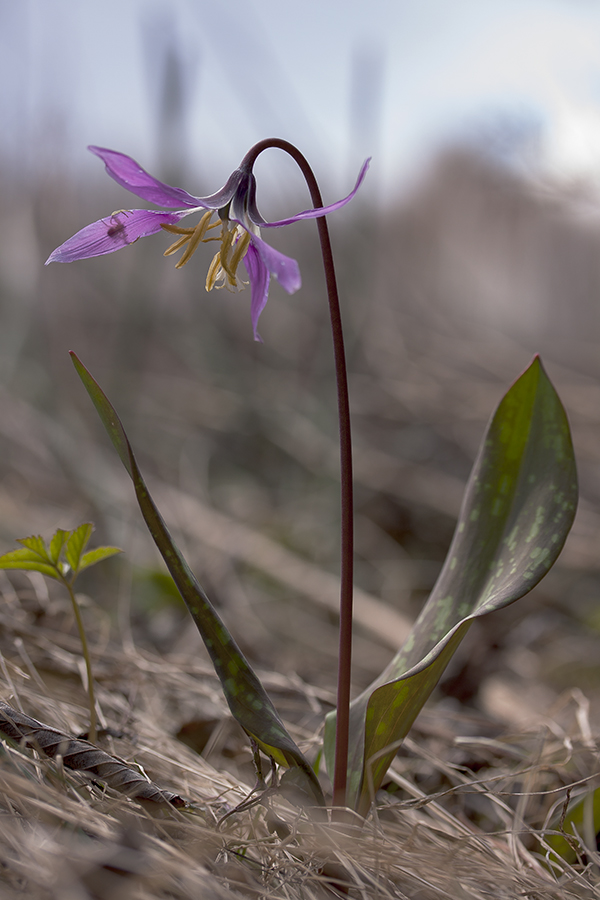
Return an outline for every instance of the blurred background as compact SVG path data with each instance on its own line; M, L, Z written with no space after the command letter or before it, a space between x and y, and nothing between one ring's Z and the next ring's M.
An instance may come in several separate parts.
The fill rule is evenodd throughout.
M314 225L309 222L267 235L275 247L299 260L304 286L290 298L275 283L260 325L263 345L252 342L248 293L203 290L211 249L202 248L181 272L162 254L170 239L159 234L112 256L44 269L43 262L55 247L87 223L138 202L111 181L85 146L92 143L129 153L155 175L203 196L219 188L255 140L275 135L295 142L313 163L327 203L349 192L364 157L374 157L360 195L331 220L347 338L356 457L357 583L356 687L363 687L387 662L428 595L449 545L463 490L486 422L508 386L539 351L571 417L583 494L577 522L559 563L533 595L474 628L439 690L438 704L475 710L517 729L587 699L600 712L600 193L600 6L587 2L395 0L304 0L300 8L273 0L78 3L73 0L0 0L0 551L13 547L15 538L94 520L97 542L119 544L127 553L81 578L80 587L105 611L111 631L168 652L197 654L199 642L140 521L130 485L73 370L66 351L74 348L117 405L153 491L197 572L255 664L328 690L334 682L337 642L338 503L335 387L323 280ZM284 156L270 150L257 163L260 208L267 218L281 218L310 205L299 174ZM52 624L52 611L24 575L0 581L7 598L15 588L27 614ZM74 628L67 613L60 627Z

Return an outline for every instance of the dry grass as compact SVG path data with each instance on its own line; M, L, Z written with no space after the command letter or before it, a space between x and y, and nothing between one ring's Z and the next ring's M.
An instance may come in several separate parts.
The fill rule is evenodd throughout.
M282 898L318 898L347 893L353 897L410 898L583 898L599 896L594 851L589 860L550 875L540 862L545 852L536 837L551 808L565 802L565 785L593 772L597 754L582 695L537 730L510 736L489 720L441 711L424 716L418 741L408 740L390 774L388 790L380 792L376 811L366 822L324 825L279 799L218 821L245 797L251 783L248 748L236 733L212 755L212 765L175 738L175 730L193 714L195 723L208 722L214 736L227 727L227 715L210 670L189 653L159 655L130 643L125 647L102 639L102 612L90 605L87 610L105 732L98 745L142 770L162 788L183 796L189 805L183 810L126 800L109 789L13 743L5 742L0 764L0 859L3 896L66 898L252 896ZM53 628L47 619L66 623L70 608L57 597L51 603L35 577L27 590L4 594L2 622L2 695L31 716L74 735L86 728L86 703L81 683L81 660L77 640L67 630ZM291 733L308 749L314 737L301 722L320 703L319 694L292 678L264 678L279 706L296 712Z

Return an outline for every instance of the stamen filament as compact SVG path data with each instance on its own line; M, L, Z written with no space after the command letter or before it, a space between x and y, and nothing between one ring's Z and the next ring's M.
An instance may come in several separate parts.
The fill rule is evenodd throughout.
M221 254L219 250L215 255L212 260L208 271L205 286L207 292L212 290L218 277L219 271L221 268Z
M233 230L226 230L222 237L222 244L220 253L221 265L225 273L235 282L235 272L232 272L228 258L232 246L236 231L235 227Z
M249 233L244 231L239 237L229 264L233 277L237 279L236 273L239 265L242 259L245 255L251 238Z

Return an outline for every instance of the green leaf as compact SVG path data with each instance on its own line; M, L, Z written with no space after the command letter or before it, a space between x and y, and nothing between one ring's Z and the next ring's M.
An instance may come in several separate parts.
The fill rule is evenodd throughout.
M36 554L39 559L45 562L51 562L46 545L42 537L38 535L34 535L21 539L17 539L17 542L21 544L35 554Z
M105 546L84 553L80 558L78 572L80 572L89 567L95 564L122 552L120 548Z
M59 575L56 569L52 564L45 562L36 551L27 547L23 547L0 556L0 569L15 569L37 571L52 578L59 579Z
M52 562L57 566L61 551L70 533L71 532L58 528L51 540L49 548L49 554Z
M503 607L526 594L541 580L558 557L573 521L577 500L577 476L568 422L560 401L537 356L501 401L489 425L468 484L455 534L446 561L431 595L405 645L378 679L351 704L349 768L349 804L364 815L403 739L474 619ZM330 714L326 721L325 750L328 768L332 772L334 748L335 714Z
M319 783L308 762L290 736L259 680L216 612L173 540L147 489L125 432L116 412L96 382L74 353L71 354L74 365L124 465L132 479L140 508L150 532L198 628L210 655L232 714L246 732L258 745L264 753L282 765L302 769L312 796L320 806L325 803Z
M88 543L93 532L94 528L93 523L83 523L72 532L67 539L64 552L65 558L75 576L79 572L80 566L81 555Z

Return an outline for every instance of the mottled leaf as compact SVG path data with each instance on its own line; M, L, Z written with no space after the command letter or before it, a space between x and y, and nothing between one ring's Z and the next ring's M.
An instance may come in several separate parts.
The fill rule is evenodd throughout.
M573 521L577 500L577 479L569 426L560 401L537 357L501 401L489 425L468 484L455 534L445 564L429 599L404 646L377 680L352 703L349 763L349 805L365 813L398 748L474 619L503 607L528 593L548 571L560 552ZM325 750L329 771L332 766L335 720L331 714L326 723Z
M118 758L111 756L88 741L74 738L50 726L45 725L15 709L0 699L0 733L6 737L53 758L60 754L64 766L83 773L115 790L139 801L148 801L155 804L169 804L176 807L183 807L187 804L180 796L169 791L163 791L139 772Z
M114 409L96 382L74 353L71 353L74 365L125 467L131 476L140 508L150 532L198 628L213 662L231 712L246 732L268 756L283 766L296 766L304 772L314 800L320 805L324 804L321 788L308 762L290 736L258 678L218 615L177 547L149 493L122 425Z

